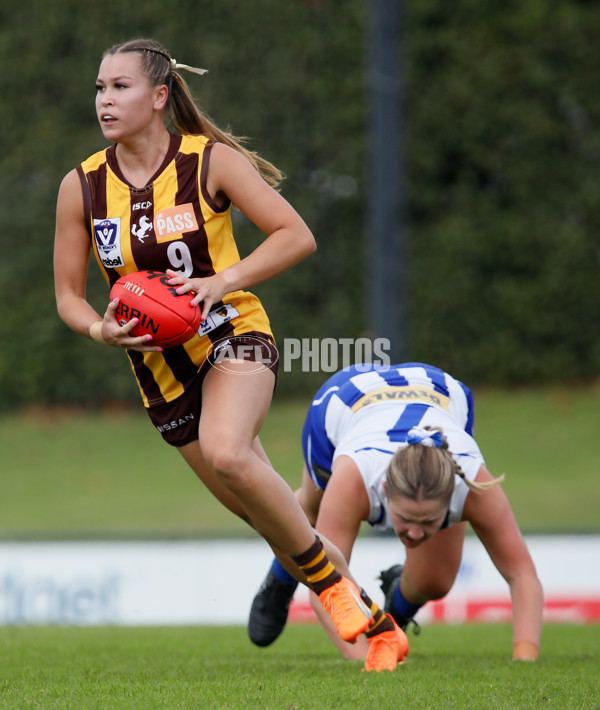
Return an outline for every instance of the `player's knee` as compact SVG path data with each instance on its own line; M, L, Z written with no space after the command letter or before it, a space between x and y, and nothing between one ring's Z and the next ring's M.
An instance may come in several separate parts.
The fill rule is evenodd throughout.
M244 457L236 451L224 446L225 447L216 447L205 452L206 459L213 469L221 476L229 476L234 475L240 471L244 461Z
M239 446L232 442L226 442L221 440L217 442L211 442L204 445L202 450L205 459L223 482L227 485L228 482L236 482L240 485L243 485L244 476L248 466L248 460L251 453L250 448Z
M443 599L448 593L452 586L452 582L449 583L444 580L431 580L420 593L430 601Z

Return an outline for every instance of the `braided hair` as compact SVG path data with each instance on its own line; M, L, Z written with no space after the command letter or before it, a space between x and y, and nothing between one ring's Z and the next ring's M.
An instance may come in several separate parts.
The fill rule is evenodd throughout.
M412 500L440 500L449 505L455 486L455 476L459 476L471 490L486 490L505 480L503 475L490 481L483 482L469 481L448 448L448 443L441 428L428 426L419 431L418 435L408 437L406 446L399 448L391 459L386 476L388 497L399 495Z

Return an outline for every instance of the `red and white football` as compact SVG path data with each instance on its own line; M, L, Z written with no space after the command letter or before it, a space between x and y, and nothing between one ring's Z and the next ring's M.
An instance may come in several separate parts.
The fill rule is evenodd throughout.
M197 332L201 322L201 309L199 305L191 306L194 293L178 294L175 286L168 283L170 277L165 272L146 270L128 274L119 278L112 286L110 294L111 300L118 298L119 302L116 313L117 322L122 326L134 318L139 318L139 323L130 331L133 336L152 334L151 343L163 347L169 347L183 344Z

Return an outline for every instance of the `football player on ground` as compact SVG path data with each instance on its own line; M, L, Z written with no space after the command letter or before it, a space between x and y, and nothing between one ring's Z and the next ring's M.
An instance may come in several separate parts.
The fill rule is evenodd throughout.
M298 499L317 529L342 551L348 562L362 521L380 530L393 530L405 548L405 561L381 573L386 610L404 630L424 603L444 597L454 584L460 565L467 524L471 525L510 588L513 613L513 660L537 660L542 626L543 592L535 567L500 484L504 477L492 478L473 435L473 401L470 389L440 369L426 364L411 363L383 368L360 364L340 371L325 382L310 405L302 436L305 465ZM260 646L270 645L283 630L296 584L286 570L286 558L275 559L252 605L248 628L251 641ZM361 658L367 650L362 642L352 646L339 639L317 599L311 594L312 605L325 630L346 658Z

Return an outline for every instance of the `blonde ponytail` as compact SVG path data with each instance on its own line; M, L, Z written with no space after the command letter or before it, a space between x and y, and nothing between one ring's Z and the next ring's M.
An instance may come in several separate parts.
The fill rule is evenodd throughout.
M181 134L205 135L212 141L225 144L241 153L257 170L269 185L276 188L285 177L279 169L256 153L245 148L243 144L248 140L246 137L234 136L231 132L221 129L204 113L198 108L191 95L188 87L182 76L177 71L171 71L172 80L171 99L171 122L177 132Z
M455 473L464 481L468 488L472 490L485 491L501 483L505 480L505 475L501 474L500 476L489 481L484 481L480 482L467 479L464 473L457 463Z
M204 135L212 141L223 143L241 153L256 169L267 183L276 188L284 178L283 173L276 167L257 153L244 147L247 138L234 135L230 132L219 128L196 104L183 77L177 70L182 69L202 75L208 71L177 62L159 42L149 39L134 39L112 47L105 52L103 56L134 52L140 54L142 70L153 87L164 83L169 89L169 101L167 105L169 123L178 134L185 135Z

